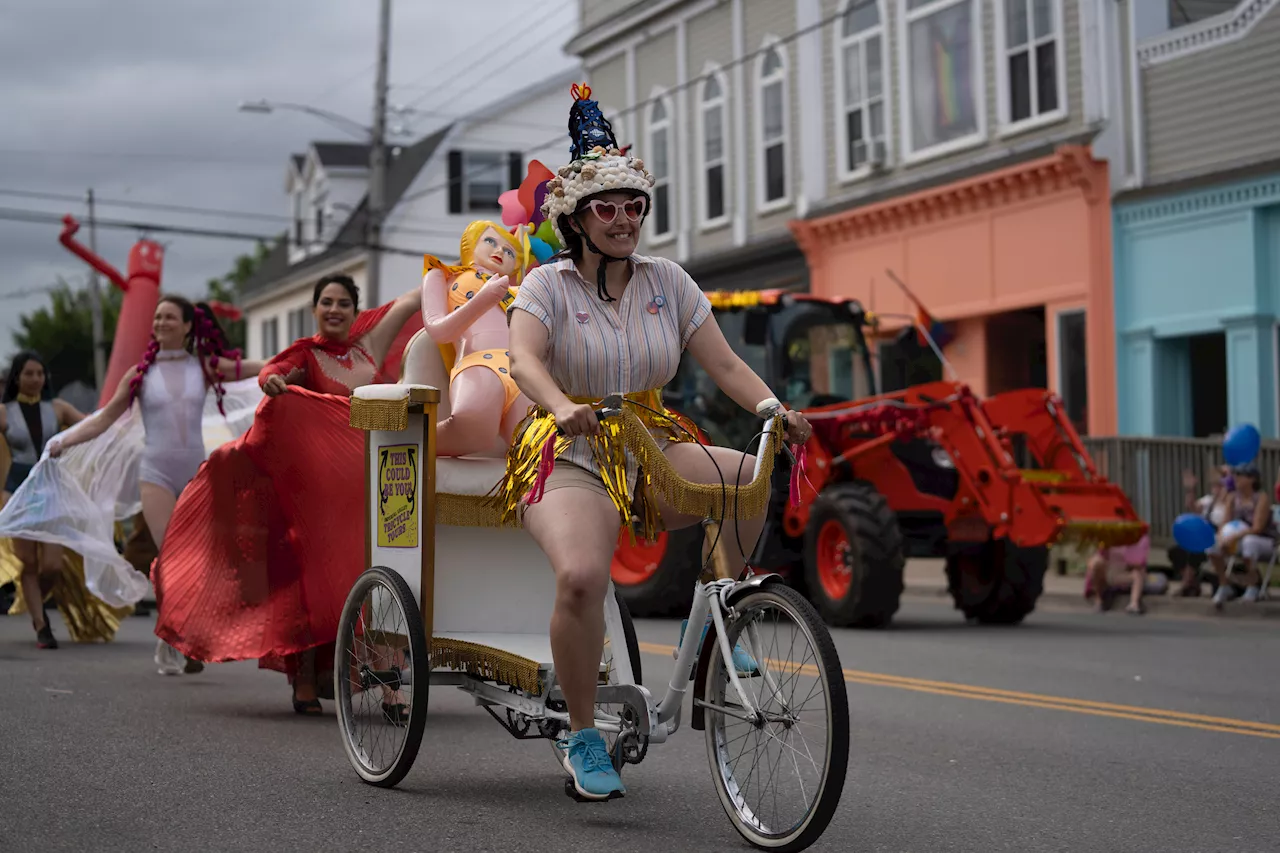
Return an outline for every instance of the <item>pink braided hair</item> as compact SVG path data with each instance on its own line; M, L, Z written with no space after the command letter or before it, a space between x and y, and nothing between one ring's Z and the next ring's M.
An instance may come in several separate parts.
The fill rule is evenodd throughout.
M239 379L242 352L238 349L231 348L215 319L211 308L203 304L195 306L195 315L192 331L192 342L195 346L202 365L211 364L215 358L218 365L214 368L213 387L218 408L221 414L226 415L223 403L225 392L223 385L224 376L221 367L222 361L232 359L236 362L236 374Z
M203 369L217 360L212 381L219 412L226 416L223 401L225 394L221 364L223 360L233 359L236 363L236 371L238 379L242 352L238 349L230 348L224 334L214 318L212 309L203 304L193 306L185 300L169 297L161 300L170 302L185 310L190 307L193 313L192 326L185 347L188 352L197 355ZM137 366L137 372L130 384L129 406L131 407L141 388L144 376L156 359L160 344L153 336Z

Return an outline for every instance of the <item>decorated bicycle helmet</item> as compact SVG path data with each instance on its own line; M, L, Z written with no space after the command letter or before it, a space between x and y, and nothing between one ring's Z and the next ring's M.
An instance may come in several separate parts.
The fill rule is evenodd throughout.
M567 245L565 218L574 216L586 200L601 193L615 191L629 191L643 196L651 203L650 191L656 180L645 168L643 161L626 153L619 146L610 123L603 115L597 103L590 99L591 89L585 84L574 84L571 90L574 100L568 121L571 161L560 169L548 183L541 211L551 224L561 245ZM594 245L585 233L575 233L588 249L602 258L597 278L599 299L612 301L605 287L605 266L610 261L621 261L626 259L607 255Z

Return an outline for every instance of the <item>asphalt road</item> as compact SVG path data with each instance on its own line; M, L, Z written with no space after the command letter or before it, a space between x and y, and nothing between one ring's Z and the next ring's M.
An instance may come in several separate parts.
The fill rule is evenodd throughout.
M1015 630L968 627L945 605L910 601L888 632L836 632L848 684L853 729L850 768L841 808L815 851L1275 851L1280 846L1280 633L1269 623L1043 612ZM283 678L248 663L213 666L200 675L163 679L152 666L152 619L131 618L114 644L38 652L26 617L0 617L0 850L7 851L543 851L714 851L747 849L724 816L711 786L702 734L686 728L627 773L628 797L608 804L580 805L568 799L546 744L513 740L457 690L434 691L423 749L410 775L393 791L371 788L358 781L343 755L331 703L320 721L295 717ZM647 620L639 625L647 683L665 683L679 623Z

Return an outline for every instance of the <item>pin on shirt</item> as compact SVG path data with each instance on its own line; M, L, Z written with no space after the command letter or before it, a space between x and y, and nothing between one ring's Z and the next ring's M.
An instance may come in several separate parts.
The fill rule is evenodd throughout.
M578 323L582 324L586 324L589 319L589 314L586 312L577 312L575 316Z
M660 294L655 296L651 302L646 307L648 313L656 315L661 308L665 306L665 298Z

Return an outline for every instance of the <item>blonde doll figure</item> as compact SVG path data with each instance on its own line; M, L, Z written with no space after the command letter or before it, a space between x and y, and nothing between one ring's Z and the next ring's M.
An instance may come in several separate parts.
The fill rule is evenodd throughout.
M530 257L521 240L493 221L477 220L465 228L460 243L460 266L449 266L432 256L425 256L422 301L424 329L441 351L450 373L450 414L437 424L438 453L443 456L464 456L491 452L500 438L508 446L516 426L526 415L531 404L511 379L506 309L514 297Z

